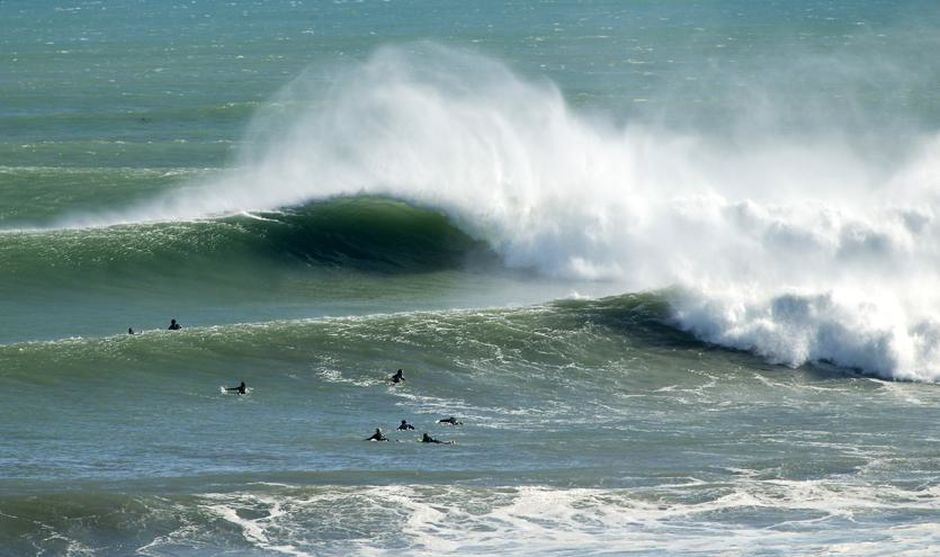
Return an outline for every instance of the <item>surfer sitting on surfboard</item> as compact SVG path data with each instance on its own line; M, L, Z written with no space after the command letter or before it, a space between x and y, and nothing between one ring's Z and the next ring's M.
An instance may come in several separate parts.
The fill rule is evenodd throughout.
M170 326L169 324L168 330L179 330L182 328L180 324L175 320L177 319L171 319Z
M391 376L387 379L393 383L397 383L402 382L405 380L403 376L403 372L402 369L398 369L396 373Z
M365 439L368 441L388 441L388 438L383 434L379 428L376 428L375 433L371 436Z
M401 424L399 425L397 429L400 430L413 430L415 429L413 425L409 424L406 420L401 420Z
M238 393L236 394L242 395L246 394L247 390L246 384L243 380L237 387L227 387L225 391L233 391Z

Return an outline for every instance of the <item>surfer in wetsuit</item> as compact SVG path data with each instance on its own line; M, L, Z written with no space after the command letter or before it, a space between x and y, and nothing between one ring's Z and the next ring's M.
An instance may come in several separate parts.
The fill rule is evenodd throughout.
M431 437L428 433L424 432L420 442L424 443L428 443L445 444L452 444L453 441L444 442Z
M397 383L402 382L405 380L403 376L403 372L402 369L398 369L396 373L389 377L389 381L393 383Z
M170 326L169 324L168 330L179 330L182 328L180 324L175 320L177 319L171 319Z
M409 424L406 420L401 420L401 424L396 428L399 430L413 430L415 429L413 425Z
M379 428L376 428L375 433L371 436L364 440L371 441L388 441L388 438L384 436L384 435Z
M129 327L128 330L128 334L130 335L134 335L135 333L133 329Z
M438 420L438 423L443 424L447 424L456 426L459 425L463 425L462 422L458 421L455 417L451 416L450 417Z
M247 390L246 384L243 380L238 387L229 387L225 389L228 391L233 391L238 393L236 394L242 395L246 394Z

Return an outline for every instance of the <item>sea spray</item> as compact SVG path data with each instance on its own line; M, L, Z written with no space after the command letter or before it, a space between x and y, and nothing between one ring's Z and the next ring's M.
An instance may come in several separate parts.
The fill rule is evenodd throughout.
M423 43L401 47L383 47L364 62L332 70L332 86L313 70L289 84L253 122L235 171L221 179L197 184L132 210L131 220L183 219L300 205L317 199L364 194L388 196L445 212L463 231L489 244L510 267L533 269L551 276L612 281L628 292L677 286L676 315L679 325L713 342L750 349L791 366L824 359L888 377L934 379L940 372L933 359L939 306L936 296L919 285L939 283L936 169L932 161L938 140L927 137L915 154L886 165L831 132L792 140L754 136L750 143L720 140L703 131L682 133L635 123L617 126L573 110L551 81L525 79L498 61L476 53ZM782 310L798 298L812 310L802 313Z

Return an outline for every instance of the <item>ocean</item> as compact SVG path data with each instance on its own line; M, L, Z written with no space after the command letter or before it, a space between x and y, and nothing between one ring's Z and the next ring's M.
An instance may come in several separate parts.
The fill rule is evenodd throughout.
M940 4L914 0L490 1L0 0L0 556L538 555L567 556L929 556L940 543L940 60ZM379 427L389 442L365 441ZM224 390L245 381L246 395ZM445 443L421 443L424 432ZM405 382L387 381L400 368Z

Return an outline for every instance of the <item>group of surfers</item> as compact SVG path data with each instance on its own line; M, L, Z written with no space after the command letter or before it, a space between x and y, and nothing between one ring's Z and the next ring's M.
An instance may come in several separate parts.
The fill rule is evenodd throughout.
M380 428L376 428L374 433L364 440L371 441L389 441L390 439L382 432ZM443 441L433 438L426 432L422 434L421 443L454 444L454 441ZM453 416L437 420L438 424L457 426L463 425L463 423ZM242 395L247 393L247 388L246 384L243 380L237 387L226 387L226 391L235 393ZM395 374L391 376L388 380L393 383L400 383L404 381L403 373L400 368ZM415 430L414 426L403 419L398 426L397 430L402 431Z
M239 395L243 395L247 393L247 387L245 382L241 381L239 385L234 387L226 387L225 391L235 393ZM426 432L422 434L421 443L453 444L455 441L441 441L432 437ZM397 384L405 381L402 369L399 369L387 379L390 383ZM390 441L378 427L376 429L372 436L365 439L369 441ZM439 419L437 423L456 426L464 424L451 415L450 417ZM396 429L400 431L415 430L414 426L410 424L405 420L401 420L400 424ZM179 330L183 327L175 318L170 320L169 330ZM129 328L127 333L134 336L135 332L132 328Z
M382 432L380 428L376 428L374 433L364 440L371 441L389 441L390 439ZM426 432L422 434L421 443L454 444L454 441L443 441L433 438ZM401 383L405 381L402 369L398 369L393 375L388 378L388 382L395 384ZM440 419L436 423L455 426L464 425L453 416L449 417ZM396 430L402 431L415 430L414 426L405 420L402 420Z

